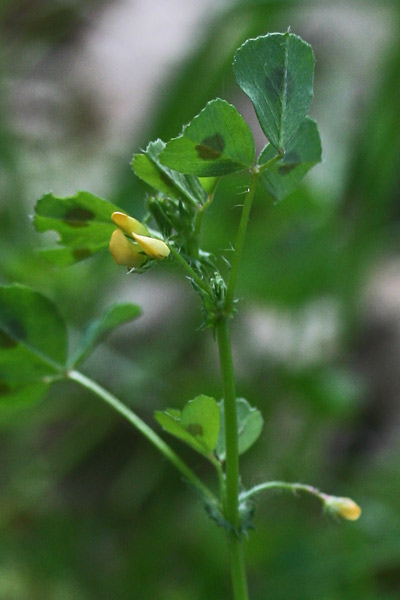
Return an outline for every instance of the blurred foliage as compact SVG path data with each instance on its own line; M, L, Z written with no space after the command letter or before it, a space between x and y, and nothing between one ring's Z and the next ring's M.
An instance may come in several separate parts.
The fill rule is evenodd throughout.
M397 1L328 3L248 0L215 4L196 41L160 94L147 123L141 123L141 141L133 130L133 152L152 138L170 139L215 95L244 106L243 96L232 97L232 54L245 39L270 31L285 31L288 26L312 44L317 58L316 97L311 111L322 125L325 162L289 199L277 205L260 189L252 216L240 283L240 312L233 329L240 394L262 410L266 427L259 441L242 461L243 478L251 484L268 477L309 482L330 493L353 497L363 508L363 516L357 524L335 523L321 516L317 502L274 494L260 498L247 549L251 591L254 598L305 600L392 600L400 595L400 520L398 508L399 391L398 358L400 352L398 278L399 271L400 47L398 33L400 7ZM197 600L229 597L224 538L202 511L195 497L147 443L96 399L68 384L59 384L41 405L27 409L0 411L0 517L1 523L0 600L132 599ZM60 0L52 2L18 0L1 5L0 124L0 281L25 283L52 297L71 326L72 336L113 301L131 299L143 306L144 317L111 337L95 354L87 367L92 375L153 423L152 410L179 405L200 393L220 398L221 388L210 334L197 331L201 319L195 297L174 268L127 279L106 254L65 270L55 270L34 251L42 244L28 218L38 194L38 165L47 154L65 144L64 159L79 148L78 161L86 151L94 164L101 149L101 109L82 95L72 96L64 135L48 135L38 119L39 134L32 135L30 109L21 121L25 86L45 73L61 83L60 56L73 57L80 39L113 2ZM244 190L246 181L234 175L223 183L207 215L205 246L211 250L229 247L239 219L237 189ZM115 168L107 199L140 217L146 188L130 171L127 163ZM365 19L373 22L378 36L367 66L361 64L369 41ZM74 161L64 163L61 181L68 180L74 192ZM209 467L188 448L185 455L207 477ZM338 29L346 24L349 43L343 45Z

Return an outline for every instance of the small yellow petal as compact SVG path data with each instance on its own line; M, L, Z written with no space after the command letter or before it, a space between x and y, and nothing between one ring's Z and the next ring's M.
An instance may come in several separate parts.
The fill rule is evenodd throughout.
M332 513L344 519L350 520L352 521L357 520L360 516L362 511L359 505L355 503L352 499L345 497L328 496L325 501L325 505L328 510Z
M142 235L148 235L149 233L148 229L144 225L134 218L129 216L124 213L120 212L114 212L111 216L112 221L126 234L131 237L132 232Z
M117 229L113 233L110 241L109 248L114 260L118 265L125 266L129 268L140 267L149 259L143 252L140 246L134 243L129 241L121 230Z
M157 239L146 236L135 234L137 233L132 233L134 238L148 256L154 259L164 259L169 255L170 251L169 247L162 241Z

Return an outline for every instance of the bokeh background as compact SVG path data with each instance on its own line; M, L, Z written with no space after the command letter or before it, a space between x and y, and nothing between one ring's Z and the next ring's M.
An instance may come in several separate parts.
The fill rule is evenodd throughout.
M63 197L84 188L117 204L141 218L146 190L129 169L130 157L153 138L170 139L216 94L234 103L251 123L260 149L265 143L248 100L234 83L231 67L234 51L246 38L290 28L312 44L316 55L315 96L310 113L320 123L325 161L309 174L299 190L277 206L261 190L255 202L239 284L240 311L232 327L239 393L263 411L266 426L259 442L241 461L245 485L276 478L311 483L330 493L352 497L364 507L358 523L338 523L323 515L315 500L271 492L257 501L256 528L245 545L253 600L394 600L400 597L399 447L400 443L400 35L399 1L367 1L77 0L2 0L0 10L0 281L27 283L55 300L70 326L71 348L84 324L116 300L131 300L142 305L144 316L115 333L85 366L85 372L104 384L152 425L154 409L180 405L201 392L220 398L221 390L215 347L210 332L200 332L199 302L177 268L162 265L141 276L127 277L107 253L63 271L54 269L35 253L51 239L34 233L30 219L36 199L49 190ZM0 407L0 600L148 600L215 600L231 598L223 532L207 518L198 499L150 445L100 401L69 383L56 385L41 404L18 411ZM218 252L230 246L239 217L237 192L247 183L235 175L225 181L207 215L204 248ZM213 486L213 474L198 456L169 440Z

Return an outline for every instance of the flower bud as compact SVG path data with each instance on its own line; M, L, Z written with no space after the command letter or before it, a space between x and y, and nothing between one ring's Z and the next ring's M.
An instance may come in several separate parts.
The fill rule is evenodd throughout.
M144 235L149 235L149 231L144 225L134 218L129 216L124 213L120 212L114 212L111 216L113 222L126 234L131 237L133 233Z
M165 258L169 255L170 251L169 247L163 241L153 238L146 236L140 235L133 233L134 238L141 247L146 254L151 258L160 260Z
M140 268L149 258L144 254L142 249L139 245L129 241L128 239L120 229L116 229L113 233L110 241L109 248L115 262L119 265L126 266L129 268Z
M362 511L360 507L351 499L346 497L326 496L324 499L324 503L327 510L332 514L347 520L356 521L360 516Z

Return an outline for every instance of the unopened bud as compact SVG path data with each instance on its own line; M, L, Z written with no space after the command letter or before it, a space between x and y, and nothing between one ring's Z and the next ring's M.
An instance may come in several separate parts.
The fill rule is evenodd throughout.
M121 230L117 229L112 234L109 246L109 248L114 260L118 265L125 266L129 268L139 268L149 259L143 252L142 248L138 245L132 242L130 242Z
M124 213L120 212L114 212L111 216L113 222L126 234L131 237L133 233L144 235L149 235L149 231L144 225L134 218L129 216Z
M170 254L170 250L168 246L163 241L153 238L146 236L140 235L133 233L132 235L147 255L151 258L160 260L166 258Z
M355 503L352 499L346 497L326 496L324 499L324 504L327 510L332 514L345 519L353 521L357 520L360 516L362 511L359 505Z

